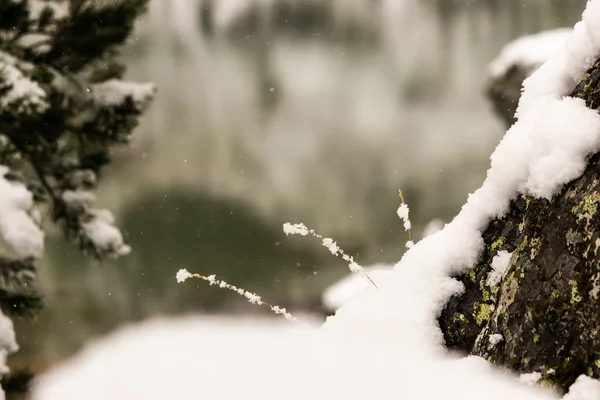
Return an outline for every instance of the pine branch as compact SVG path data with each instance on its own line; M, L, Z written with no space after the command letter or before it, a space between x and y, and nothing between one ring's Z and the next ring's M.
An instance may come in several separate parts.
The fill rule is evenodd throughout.
M43 308L43 299L41 295L33 285L36 274L33 259L16 260L0 257L0 305L4 312L15 315L30 315Z
M25 368L23 369L19 369L15 371L3 376L0 382L2 387L6 394L21 394L30 393L32 386L32 382L34 375L29 369Z
M51 61L57 65L63 73L80 71L88 64L100 58L109 51L122 44L132 32L135 19L146 9L148 0L136 0L105 2L98 4L84 0L70 0L70 15L57 23L57 29L52 40L52 49L47 55L47 60Z

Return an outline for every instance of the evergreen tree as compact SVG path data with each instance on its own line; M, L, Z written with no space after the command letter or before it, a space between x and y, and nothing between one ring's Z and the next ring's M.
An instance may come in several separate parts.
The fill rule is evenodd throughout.
M95 208L93 190L102 167L110 162L110 151L113 146L128 142L141 114L153 97L154 85L123 82L124 65L118 61L118 50L132 32L135 19L144 11L149 0L0 0L0 232L3 254L0 258L0 371L4 388L17 391L28 383L25 375L18 374L12 379L7 374L6 357L18 349L10 316L29 315L38 311L43 305L42 296L34 286L36 261L42 256L44 236L42 227L45 221L58 225L65 236L85 253L98 259L126 255L129 250L109 211Z

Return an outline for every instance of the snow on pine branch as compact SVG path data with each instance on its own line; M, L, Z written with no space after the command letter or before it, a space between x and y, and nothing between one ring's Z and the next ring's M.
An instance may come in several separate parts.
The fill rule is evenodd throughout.
M312 236L322 240L322 245L330 251L333 255L342 257L342 259L346 261L351 272L363 272L364 276L368 279L375 288L377 288L377 286L370 276L365 273L362 266L355 262L354 258L343 251L333 239L324 237L313 230L308 228L302 223L295 224L287 223L283 223L283 230L286 235L293 235L295 234L303 236L312 235Z
M13 323L10 318L4 315L0 309L0 378L9 372L9 368L7 365L7 357L12 354L18 351L19 349L16 339ZM5 400L5 393L0 386L0 399Z
M45 92L40 85L27 77L23 73L16 65L16 60L12 57L0 51L0 109L2 113L5 110L14 110L16 114L33 114L42 113L50 107L47 101Z
M100 256L110 256L115 257L127 255L131 252L131 247L125 244L121 231L114 225L115 221L113 214L109 210L103 209L96 209L91 207L95 197L93 193L86 190L79 189L77 190L68 190L63 192L62 199L69 208L73 210L79 215L78 220L81 229L79 233L84 235L85 241L90 243L93 247L94 253Z
M286 319L290 321L297 321L297 319L284 308L274 305L272 305L266 302L259 296L242 288L237 287L222 280L217 279L215 275L204 276L199 274L191 273L185 269L180 269L176 275L176 279L179 284L190 278L195 278L207 281L211 285L218 285L218 287L230 290L246 298L251 304L264 305L270 308L273 313L281 315Z
M39 219L34 208L33 194L21 182L11 181L7 180L5 176L9 171L8 167L0 165L0 233L4 239L20 257L40 257L43 251L44 243L44 234L39 225Z
M98 84L92 85L92 91L95 101L101 106L118 106L122 104L127 97L131 97L138 111L143 111L149 104L153 98L156 91L156 86L152 83L141 83L129 82L114 79Z
M131 252L131 247L125 244L121 231L114 225L115 221L113 214L109 210L103 209L89 209L86 216L89 218L89 221L81 223L86 235L92 242L95 247L100 253L115 257L127 255Z

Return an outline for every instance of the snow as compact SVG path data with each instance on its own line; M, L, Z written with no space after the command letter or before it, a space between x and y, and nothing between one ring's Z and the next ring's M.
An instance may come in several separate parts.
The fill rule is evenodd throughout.
M33 400L91 400L236 399L357 399L421 399L480 400L483 392L487 400L543 400L556 398L550 392L521 385L509 375L493 370L485 360L475 357L434 362L399 342L393 335L382 331L377 338L348 335L342 337L300 324L292 324L274 319L247 320L230 318L191 317L174 320L158 320L125 329L88 347L74 361L68 362L41 377L33 394Z
M292 235L296 234L298 235L305 236L309 234L309 231L307 227L303 224L302 223L298 224L285 223L283 226L284 233L287 235Z
M14 329L12 321L0 311L0 377L9 372L9 368L7 367L6 362L8 355L16 352L19 348L16 341ZM0 390L0 400L4 400L5 396L1 387Z
M409 208L407 204L403 203L398 207L397 214L404 222L404 226L405 230L410 230L411 228L411 223L409 219Z
M114 217L110 211L103 209L96 209L90 208L95 199L95 195L90 191L78 189L79 190L67 190L63 192L62 197L65 202L71 206L76 207L82 207L86 209L83 213L83 220L82 227L85 234L88 238L100 252L112 256L120 256L129 254L131 250L130 246L125 245L121 231L114 225Z
M515 40L504 47L498 56L490 65L490 77L495 78L503 76L514 66L530 71L537 69L542 64L557 52L563 48L566 40L572 31L572 28L560 28L521 37Z
M354 261L350 261L349 264L349 268L351 272L359 272L363 270L362 266L361 266L357 263Z
M15 66L16 60L12 57L0 51L0 89L4 89L5 87L10 85L8 92L0 96L0 109L15 107L17 114L43 113L49 106L46 100L46 94L39 84L28 78Z
M586 108L583 99L565 98L563 99L545 99L539 102L524 119L530 123L535 123L535 127L531 132L531 138L525 143L521 143L521 151L526 151L530 153L528 157L528 179L521 184L522 192L531 194L536 197L551 199L563 185L580 176L586 167L586 157L600 149L600 130L598 129L599 117L597 111Z
M325 308L330 311L335 311L367 287L371 285L367 278L358 274L349 274L324 290L322 297L322 303ZM364 272L368 274L375 281L385 281L386 275L390 273L393 265L385 264L375 264L364 268Z
M520 100L516 115L520 117L528 113L536 102L544 98L559 99L570 91L581 78L586 70L592 63L600 48L600 5L597 0L588 1L581 21L576 24L572 32L567 38L564 46L544 63L533 75L526 79L523 85L523 94Z
M9 168L5 166L0 166L0 233L5 240L17 254L22 257L38 257L42 255L44 244L44 233L36 223L32 215L34 205L32 193L21 183L7 180L4 176L9 172Z
M526 385L533 386L540 380L542 376L540 372L531 372L533 373L521 374L518 381Z
M63 200L67 203L74 206L82 206L89 207L95 200L95 196L92 192L83 190L65 190L62 195Z
M591 60L600 52L600 0L592 0L562 50L557 52L524 83L525 90L517 112L519 119L507 133L491 157L491 166L482 187L470 196L458 215L440 231L416 243L384 279L378 279L377 286L368 285L346 302L318 329L283 327L266 323L254 326L248 324L183 320L145 326L118 334L90 348L73 361L42 378L34 400L61 399L193 398L328 399L400 398L417 399L480 399L483 392L489 400L557 398L553 393L521 384L477 357L453 358L445 351L443 338L436 319L452 295L463 293L464 285L451 277L468 271L479 259L483 245L482 232L492 218L506 215L511 200L521 193L550 199L567 182L583 172L586 156L599 148L600 116L578 99L563 98L574 86ZM526 383L537 381L542 374L536 372L520 377ZM285 224L285 233L296 233L293 225ZM398 209L401 219L406 211Z
M91 217L89 221L82 224L83 229L88 237L100 251L113 255L120 256L129 254L131 250L130 246L125 245L121 232L114 224L114 217L110 211L103 209L89 209L89 213Z
M425 227L423 231L423 237L428 237L444 228L444 223L441 219L437 218L435 218L430 221Z
M146 108L154 96L156 89L155 85L151 83L143 83L127 82L119 80L109 80L99 84L92 85L92 93L98 104L109 106L119 106L125 101L126 97L130 96L140 111Z
M489 336L489 344L490 344L489 348L492 349L496 347L504 338L502 334L493 334Z
M493 287L499 284L506 274L508 265L513 254L506 251L502 250L493 257L491 265L492 271L489 272L486 283L488 286Z
M339 249L339 248L335 242L330 238L324 238L322 242L323 246L329 249L332 254L335 255L338 253Z
M581 375L571 387L568 393L564 396L563 400L600 400L600 381L591 378L585 375Z
M193 276L186 270L188 269L181 269L177 272L176 277L176 281L179 283L181 283ZM223 286L220 287L224 287L224 284ZM225 284L225 282L222 283Z

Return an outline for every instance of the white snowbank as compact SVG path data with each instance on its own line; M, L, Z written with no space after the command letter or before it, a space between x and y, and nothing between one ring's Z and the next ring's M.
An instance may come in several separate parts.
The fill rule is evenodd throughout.
M22 183L18 182L9 181L3 176L10 171L8 167L0 165L0 233L5 240L18 255L22 257L27 257L31 256L38 257L42 255L44 244L44 233L36 223L32 217L33 203L33 195Z
M497 57L491 62L489 74L493 78L502 77L511 67L516 66L532 72L536 69L558 51L563 48L566 40L572 32L572 28L560 28L521 37L517 39L505 46Z
M485 361L479 358L449 359L443 345L443 336L435 320L452 294L460 294L464 285L449 277L464 272L477 262L483 245L481 233L491 219L506 214L510 201L521 192L548 198L583 171L586 155L597 150L600 139L600 116L578 99L563 98L573 87L591 60L600 53L600 0L591 0L582 20L569 37L563 51L557 53L526 81L518 112L519 120L507 133L491 158L491 167L481 188L471 195L457 217L442 230L422 240L409 250L377 289L368 286L344 305L319 330L295 329L265 324L258 329L248 325L181 321L164 326L156 325L117 336L87 351L75 361L43 378L34 398L38 400L61 399L199 398L322 399L406 398L411 399L548 399L554 396L540 389L525 387L491 369Z
M600 381L592 379L585 375L581 375L571 387L568 394L564 396L563 400L596 400L600 399Z
M550 393L521 385L513 378L493 370L485 360L475 357L435 362L401 343L391 334L383 332L374 341L366 337L329 335L320 330L302 327L272 319L251 322L232 319L187 319L156 321L122 331L88 348L74 361L58 368L41 378L32 400L98 400L231 399L434 399L479 400L484 396L490 400L555 399Z
M430 236L444 228L444 221L438 218L435 218L430 221L425 227L422 234L422 237L426 237Z
M542 378L542 376L540 372L533 372L531 373L521 374L518 381L526 385L533 386Z

